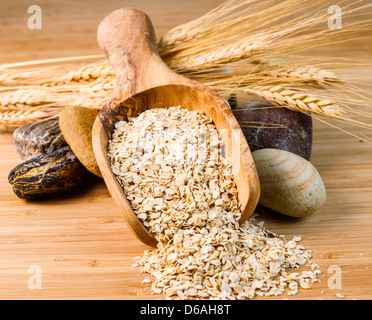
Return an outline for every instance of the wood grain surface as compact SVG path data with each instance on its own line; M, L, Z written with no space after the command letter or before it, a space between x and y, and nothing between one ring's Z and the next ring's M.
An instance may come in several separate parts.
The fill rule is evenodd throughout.
M7 179L9 171L21 162L13 147L11 134L0 134L0 299L158 299L159 296L151 295L149 286L140 284L146 276L131 267L133 258L149 248L140 242L128 228L102 180L93 176L82 183L78 190L55 199L28 202L18 199L13 193ZM322 268L321 282L293 297L279 296L274 299L338 299L335 294L340 293L347 299L372 299L372 146L315 120L313 150L311 161L322 177L328 193L326 203L314 214L306 218L296 219L269 213L261 213L258 220L264 220L267 229L290 238L295 235L302 235L303 244L311 248L316 263ZM124 6L134 6L143 10L150 16L159 37L170 28L200 16L223 1L201 0L180 1L160 0L156 2L150 0L128 1L36 1L43 8L43 30L28 30L27 23L29 1L0 2L0 63L47 58L101 53L96 41L96 31L98 24L107 13ZM343 45L341 49L329 48L321 50L323 54L353 56L372 59L372 46L370 42L356 40L354 45ZM34 265L41 271L41 289L29 289L28 282ZM332 289L328 282L332 280L332 265L341 269L342 289Z

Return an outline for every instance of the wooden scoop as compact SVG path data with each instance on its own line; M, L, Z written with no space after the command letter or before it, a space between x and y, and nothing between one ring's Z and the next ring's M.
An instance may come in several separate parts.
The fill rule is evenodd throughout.
M212 119L228 152L232 153L232 157L225 156L232 164L233 173L238 190L238 198L241 204L242 217L240 221L246 220L253 212L258 202L260 191L259 181L250 150L239 125L225 101L213 91L204 85L181 76L175 73L167 67L158 54L156 38L152 24L146 14L134 8L124 8L115 11L106 16L100 24L98 30L98 42L108 58L116 74L117 81L113 99L103 106L96 119L93 130L93 146L96 159L105 182L111 195L115 201L130 228L139 239L146 244L155 247L157 243L156 239L146 229L133 211L122 189L111 170L110 162L107 155L108 149L108 143L114 130L115 122L133 117L150 108L168 108L174 106L180 106L189 110L199 110Z

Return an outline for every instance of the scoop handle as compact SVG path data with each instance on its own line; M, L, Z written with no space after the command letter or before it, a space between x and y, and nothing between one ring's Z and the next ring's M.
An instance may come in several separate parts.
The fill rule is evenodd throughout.
M116 74L116 90L114 93L115 97L123 100L140 92L161 85L171 84L177 82L177 75L167 67L159 55L156 37L151 21L145 13L138 9L134 8L121 8L111 13L104 18L98 27L97 36L99 45L108 58Z

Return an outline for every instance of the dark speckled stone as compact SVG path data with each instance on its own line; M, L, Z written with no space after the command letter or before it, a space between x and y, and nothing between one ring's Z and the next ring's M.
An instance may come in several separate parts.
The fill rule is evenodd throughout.
M239 123L252 151L258 150L264 148L276 148L294 153L310 161L312 146L312 119L309 115L299 112L292 111L284 108L275 107L269 103L250 103L241 108L237 108L232 110ZM273 125L279 125L282 127L273 127ZM267 127L268 123L271 127Z
M13 141L15 149L18 155L25 161L41 155L43 154L52 152L62 147L67 146L67 144L59 128L58 119L52 119L18 127L13 133Z
M79 161L68 145L67 146L29 160L12 169L8 177L8 181L12 185L13 191L19 198L26 199L35 199L58 195L58 194L69 191L76 187L82 180L87 171L83 165Z

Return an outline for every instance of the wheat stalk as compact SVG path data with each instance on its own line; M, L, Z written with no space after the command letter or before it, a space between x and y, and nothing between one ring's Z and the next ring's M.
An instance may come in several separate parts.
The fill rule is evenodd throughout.
M321 99L317 97L301 92L281 87L282 86L276 86L274 87L255 87L247 89L243 89L245 93L254 94L264 99L277 105L281 106L297 111L301 111L301 112L318 114L332 118L338 118L343 115L342 108L336 104L332 101L325 99Z
M111 77L115 77L115 74L112 68L106 60L87 65L79 68L79 69L71 71L62 77L58 79L58 83L82 82L91 82L100 79L102 80Z
M23 125L32 123L57 117L59 113L62 109L62 107L58 108L51 108L49 107L42 110L38 109L14 110L0 111L0 132L7 132L15 130L18 127Z
M320 100L310 95L274 85L278 83L284 83L286 77L291 84L297 80L306 83L310 78L318 84L338 80L334 74L314 67L300 67L298 68L289 68L287 72L282 69L266 71L265 68L250 75L229 74L225 72L212 74L190 74L191 78L201 80L226 98L235 93L253 94L277 105L303 112L308 112L330 118L339 119L344 110L325 99ZM20 87L20 89L0 91L1 96L0 103L0 114L4 113L0 119L5 123L5 118L7 125L1 129L16 127L21 124L44 119L45 115L37 112L38 107L49 108L53 110L53 116L65 106L80 106L100 108L113 91L114 85L114 78L111 74L105 77L95 76L95 80L87 80L88 84L83 85L81 80L91 77L81 76L76 77L76 73L72 72L67 76L58 78L69 84L64 86L60 85L53 87L34 86ZM37 108L32 117L24 118L11 124L12 119L16 119L16 115L22 116L18 109L26 110L31 107ZM257 86L256 83L270 82L272 86ZM80 68L79 70L90 70L92 65L86 68ZM85 74L98 74L90 71ZM8 116L12 110L12 117ZM100 63L99 68L105 65ZM70 84L76 82L75 86ZM74 78L70 76L74 73Z
M270 102L277 106L278 106L313 115L318 115L330 119L332 119L348 123L358 127L371 130L372 128L372 124L367 122L363 122L353 119L346 114L355 112L346 105L337 103L337 102L321 97L297 90L285 88L279 86L269 87L271 86L263 87L243 88L240 90L236 90L236 92L242 92L253 95ZM369 113L368 117L372 117Z
M248 63L264 60L268 57L298 52L326 44L347 41L349 35L356 31L369 31L371 24L371 19L362 19L355 22L345 22L342 29L336 33L325 27L319 30L319 26L323 25L329 16L326 9L319 11L318 6L326 1L301 1L300 5L298 1L285 0L264 10L258 5L244 18L238 17L228 24L232 28L226 28L226 21L218 22L215 32L207 32L195 40L191 40L179 45L162 57L166 63L178 72L194 70L203 71L246 59ZM367 9L368 5L355 8L351 5L343 7L343 17L354 15ZM299 13L299 17L281 20L276 25L267 27L267 24L279 19L281 12L286 18L295 12ZM258 28L255 24L264 18L268 21ZM277 12L275 6L280 6L281 11ZM310 9L315 11L305 12Z
M100 109L110 97L113 85L104 81L99 83L94 83L94 85L76 86L67 85L67 86L48 87L38 86L29 86L25 88L19 88L0 90L1 97L0 102L0 131L9 131L13 130L19 126L47 119L58 116L59 112L64 108L68 106L81 106L96 109Z
M337 71L370 66L371 62L348 61L338 65L330 63L331 69L325 68L327 60L323 58L300 56L300 52L318 45L339 43L356 31L371 29L371 19L361 18L352 23L344 22L342 30L335 33L324 27L320 30L313 29L327 19L327 10L319 6L328 2L324 0L285 0L281 1L267 0L230 0L200 18L171 30L158 41L158 47L162 58L173 70L187 77L204 83L225 97L235 93L250 94L286 108L370 128L371 125L361 123L348 116L354 113L367 118L371 116L371 109L361 111L363 106L371 106L372 98L367 89L362 89L363 81L353 76L341 75ZM31 61L0 66L0 123L0 131L6 128L13 128L25 122L35 121L54 116L64 107L78 105L99 109L112 94L115 82L115 74L108 62L100 55ZM358 13L367 6L353 7L354 3L343 7L343 18ZM319 88L325 91L313 93L311 88Z
M280 70L268 71L267 74L268 76L275 77L279 80L284 78L291 79L291 81L314 82L316 85L321 86L332 83L339 82L343 81L335 73L328 70L324 70L316 67L310 66L299 66L301 67L288 68L278 69Z
M80 64L62 64L39 67L40 62L39 60L32 64L28 64L29 68L19 69L18 65L13 66L4 65L0 66L0 85L5 86L33 85L54 86L69 84L83 84L99 80L115 77L114 71L106 60L101 59L93 63L86 63L81 66ZM67 58L67 61L71 61L73 58ZM80 57L76 57L78 62ZM64 60L59 59L61 63Z
M81 67L66 69L59 65L51 67L38 68L31 71L27 69L15 70L8 68L0 67L1 72L0 77L0 85L7 87L15 87L35 85L46 86L53 86L94 83L95 81L100 82L114 83L115 74L112 68L106 60L88 64ZM333 83L342 81L334 72L317 67L311 66L289 66L278 65L272 66L265 64L259 67L252 64L250 68L255 68L254 72L248 75L255 81L258 81L259 75L261 80L270 79L276 79L276 81L286 81L307 83L312 82L318 85ZM179 73L189 78L206 83L216 80L216 76L224 78L227 76L224 68L220 68L213 73L194 72L190 70L182 72L178 69ZM247 65L242 71L234 71L235 78L229 80L235 82L241 82L243 78L247 78L248 70ZM366 63L362 65L365 67Z
M180 55L174 56L170 59L165 60L169 67L179 73L203 69L206 70L211 69L217 66L230 64L237 61L245 59L261 52L267 47L267 39L270 38L266 36L255 40L251 39L244 39L230 45L223 47L219 50L208 52L198 55L186 55L184 56Z
M235 0L230 0L196 20L190 22L176 27L165 34L158 42L160 52L164 54L164 58L175 53L179 52L191 47L206 38L210 40L221 40L219 35L229 31L229 41L233 42L241 35L243 30L245 37L249 33L256 35L262 33L257 30L267 30L270 25L281 20L285 21L288 17L300 12L309 7L321 4L323 0L304 0L300 3L296 0L275 1L269 0L247 0L243 1Z
M74 86L42 87L28 87L20 89L10 90L4 90L1 95L2 99L0 101L0 110L6 110L31 107L37 108L39 106L43 107L47 105L52 106L82 106L91 108L100 109L104 101L108 100L111 93L108 89L107 91L104 86L95 84L95 86L80 86L77 88Z

